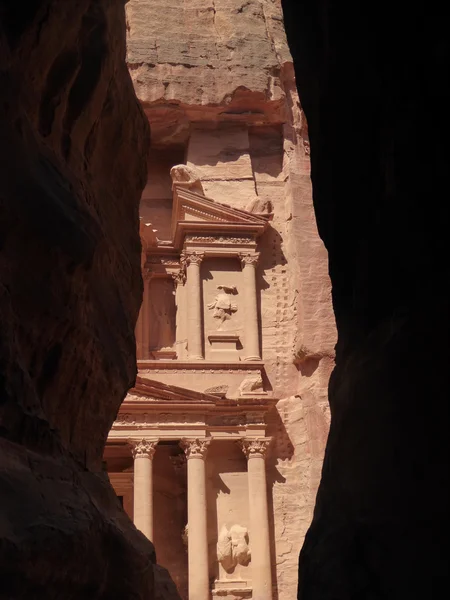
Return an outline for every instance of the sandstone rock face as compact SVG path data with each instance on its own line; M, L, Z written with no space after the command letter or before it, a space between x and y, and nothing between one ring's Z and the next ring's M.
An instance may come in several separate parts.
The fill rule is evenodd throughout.
M140 250L138 231L138 200L146 179L147 123L137 102L125 63L125 14L120 3L88 1L64 3L43 0L25 5L2 3L0 29L1 92L0 129L2 189L0 195L0 476L1 504L0 537L1 598L153 598L153 548L124 515L102 469L102 448L126 390L133 384L136 371L133 331L141 299Z
M449 224L449 203L440 201L448 185L449 145L448 79L450 56L447 32L441 14L432 7L397 11L393 3L339 5L329 2L283 0L288 36L293 54L300 97L309 122L315 207L321 235L329 252L334 306L339 336L335 368L330 385L331 428L313 523L300 556L299 597L303 600L330 600L356 598L438 598L448 579L448 421L449 305L447 243ZM426 147L422 145L418 116L426 115Z
M275 439L268 465L270 512L276 516L271 524L274 597L287 600L295 595L297 584L297 560L306 530L311 520L329 422L327 387L334 360L335 328L332 310L327 254L317 231L311 193L308 132L297 94L292 62L286 42L280 0L177 0L167 3L150 0L131 0L127 5L128 52L127 59L136 91L151 125L153 151L149 161L149 182L142 195L141 213L154 227L159 240L169 240L172 197L170 168L183 162L198 173L204 194L216 201L256 213L272 214L271 225L261 241L261 255L256 284L261 292L260 304L262 349L269 389L279 401L270 415L268 431ZM181 379L178 385L196 385Z

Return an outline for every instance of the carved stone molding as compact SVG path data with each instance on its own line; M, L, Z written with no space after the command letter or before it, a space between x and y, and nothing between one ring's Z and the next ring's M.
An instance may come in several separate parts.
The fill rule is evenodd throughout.
M148 458L152 459L156 451L157 441L152 441L145 439L139 440L128 440L128 443L131 448L132 455L134 459L141 458Z
M210 243L233 244L250 244L254 242L253 238L249 236L243 237L237 237L215 236L202 236L188 235L184 238L186 242L197 243Z
M256 457L260 457L265 458L268 450L271 443L271 438L256 438L258 439L244 440L240 440L238 443L248 460L249 458Z
M261 253L240 253L239 256L243 268L248 265L256 266L258 262L260 254Z
M205 458L208 448L210 444L211 440L207 439L191 439L183 438L180 442L180 446L184 451L187 458Z

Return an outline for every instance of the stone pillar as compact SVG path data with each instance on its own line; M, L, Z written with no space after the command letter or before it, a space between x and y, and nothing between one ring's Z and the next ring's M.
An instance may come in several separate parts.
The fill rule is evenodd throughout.
M188 355L189 359L199 360L203 359L203 346L202 305L201 301L202 293L200 270L201 263L204 257L204 253L193 252L186 256L187 271L188 317Z
M175 348L178 360L184 360L188 358L187 353L187 342L186 319L187 304L186 295L186 275L185 270L181 269L172 275L175 287L176 315L176 333Z
M259 347L259 336L258 313L256 281L256 267L260 253L254 253L252 254L240 254L243 271L244 289L244 346L245 356L244 360L248 361L261 359Z
M179 443L186 453L187 461L188 511L188 561L189 583L189 600L209 600L210 596L209 582L208 553L207 520L206 491L205 459L210 440L200 439L184 439Z
M143 300L141 309L142 315L142 359L149 359L150 337L150 313L149 306L150 286L150 282L152 278L152 272L146 269L143 274L144 291L143 296Z
M270 438L250 440L243 440L240 445L248 460L249 513L250 517L249 542L251 553L252 585L253 589L252 596L253 600L272 600L272 582L270 552L269 517L268 510L265 457L270 443Z
M153 540L153 458L157 445L157 441L143 440L129 442L134 460L134 524L149 540Z

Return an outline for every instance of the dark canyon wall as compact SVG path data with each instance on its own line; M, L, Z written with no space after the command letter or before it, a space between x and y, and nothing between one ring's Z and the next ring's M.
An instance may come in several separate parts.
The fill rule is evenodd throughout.
M295 65L298 89L309 124L314 202L320 234L328 248L338 337L336 367L330 383L331 428L313 522L301 554L299 596L303 600L327 600L395 598L437 598L448 575L448 464L449 264L446 251L449 227L448 190L449 150L449 40L446 22L438 6L428 2L427 8L399 3L334 3L330 0L283 0L287 33Z
M0 317L0 598L87 598L152 598L152 546L124 516L101 467L103 446L122 399L136 376L134 326L141 299L140 248L138 233L138 201L146 180L146 157L149 138L147 122L137 102L125 63L125 19L123 2L82 0L78 2L36 1L26 3L2 2L0 8Z

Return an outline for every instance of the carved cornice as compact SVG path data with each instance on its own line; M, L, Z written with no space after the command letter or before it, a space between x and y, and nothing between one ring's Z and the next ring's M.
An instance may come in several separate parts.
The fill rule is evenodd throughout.
M239 258L240 256L241 264L243 268L248 265L256 266L258 262L260 254L258 253L240 253Z
M272 440L271 438L259 438L255 439L240 440L238 443L247 458L248 459L256 457L259 458L265 458L270 445Z
M180 442L180 446L184 451L188 459L193 458L200 458L204 459L211 441L212 440L206 439L191 439L183 438Z
M131 448L132 455L135 460L138 458L148 458L152 459L156 451L157 441L152 441L145 439L139 440L128 440L128 443Z

